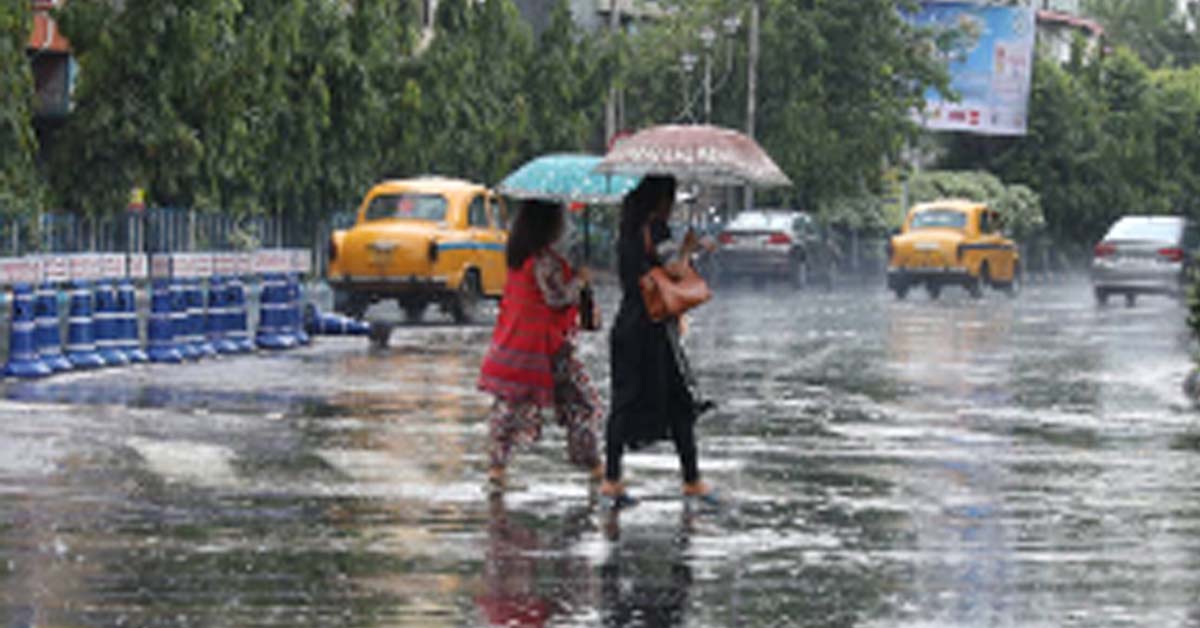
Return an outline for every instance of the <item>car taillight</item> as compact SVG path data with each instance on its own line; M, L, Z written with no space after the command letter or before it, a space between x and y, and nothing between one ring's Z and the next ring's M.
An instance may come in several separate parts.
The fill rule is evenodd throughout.
M328 261L332 262L336 260L338 252L337 247L335 240L331 237L328 243L327 251L328 255Z
M1101 242L1094 247L1094 256L1097 258L1107 257L1116 253L1116 246L1108 243Z
M770 244L792 244L792 239L785 233L778 232L770 235L767 241Z
M1161 257L1171 262L1180 262L1184 260L1185 254L1181 248L1173 248L1167 248L1159 249L1157 253Z
M733 235L729 233L722 233L718 235L718 240L720 244L728 245L733 243L734 239Z

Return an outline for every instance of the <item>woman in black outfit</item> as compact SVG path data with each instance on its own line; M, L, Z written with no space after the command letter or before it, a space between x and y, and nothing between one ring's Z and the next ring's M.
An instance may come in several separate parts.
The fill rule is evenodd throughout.
M611 412L606 431L606 467L601 492L615 508L633 504L622 481L621 459L626 448L635 449L660 440L672 439L680 460L684 495L715 503L715 493L700 479L694 428L700 407L693 392L686 362L679 345L679 320L673 319L656 323L649 319L637 281L649 268L671 260L673 255L689 256L699 243L691 230L680 247L674 246L667 223L675 197L675 180L670 177L646 177L624 200L618 242L619 274L623 296L611 333Z

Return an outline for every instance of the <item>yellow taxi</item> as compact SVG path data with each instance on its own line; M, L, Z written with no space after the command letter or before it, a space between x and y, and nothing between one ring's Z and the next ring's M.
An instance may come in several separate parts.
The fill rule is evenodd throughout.
M911 288L922 284L932 299L938 298L944 286L953 285L963 286L973 298L980 298L983 287L989 286L1012 295L1019 289L1020 267L1019 254L1015 243L1001 233L1001 217L985 204L963 200L940 200L912 207L901 230L890 239L888 246L889 265L887 279L888 288L900 299L904 299Z
M506 277L505 247L507 239L507 210L501 198L483 185L456 179L428 177L412 179L383 181L371 188L363 199L353 228L334 232L329 243L327 279L333 291L335 310L360 318L371 303L394 297L409 320L420 320L428 306L435 303L461 324L476 319L481 299L501 297Z

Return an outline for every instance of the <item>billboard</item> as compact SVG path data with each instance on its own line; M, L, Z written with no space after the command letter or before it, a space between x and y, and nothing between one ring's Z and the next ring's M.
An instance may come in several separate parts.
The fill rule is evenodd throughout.
M919 122L929 130L962 131L988 135L1025 135L1027 128L1028 108L1036 40L1036 12L1028 7L983 5L966 2L938 2L926 0L917 13L908 16L911 22L932 32L939 43L935 48L937 57L946 62L950 73L950 86L959 98L957 103L935 89L927 90L925 109L916 113ZM956 32L962 35L942 37Z

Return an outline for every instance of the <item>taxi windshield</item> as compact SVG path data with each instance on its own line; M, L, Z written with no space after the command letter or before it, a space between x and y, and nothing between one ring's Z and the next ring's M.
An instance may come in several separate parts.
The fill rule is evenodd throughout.
M373 198L366 209L365 220L398 219L407 220L444 221L448 204L446 198L439 194L424 194L402 193L400 194L382 194Z
M961 229L966 226L967 214L963 212L951 209L942 209L934 208L918 212L911 218L910 229L946 228L955 229Z

